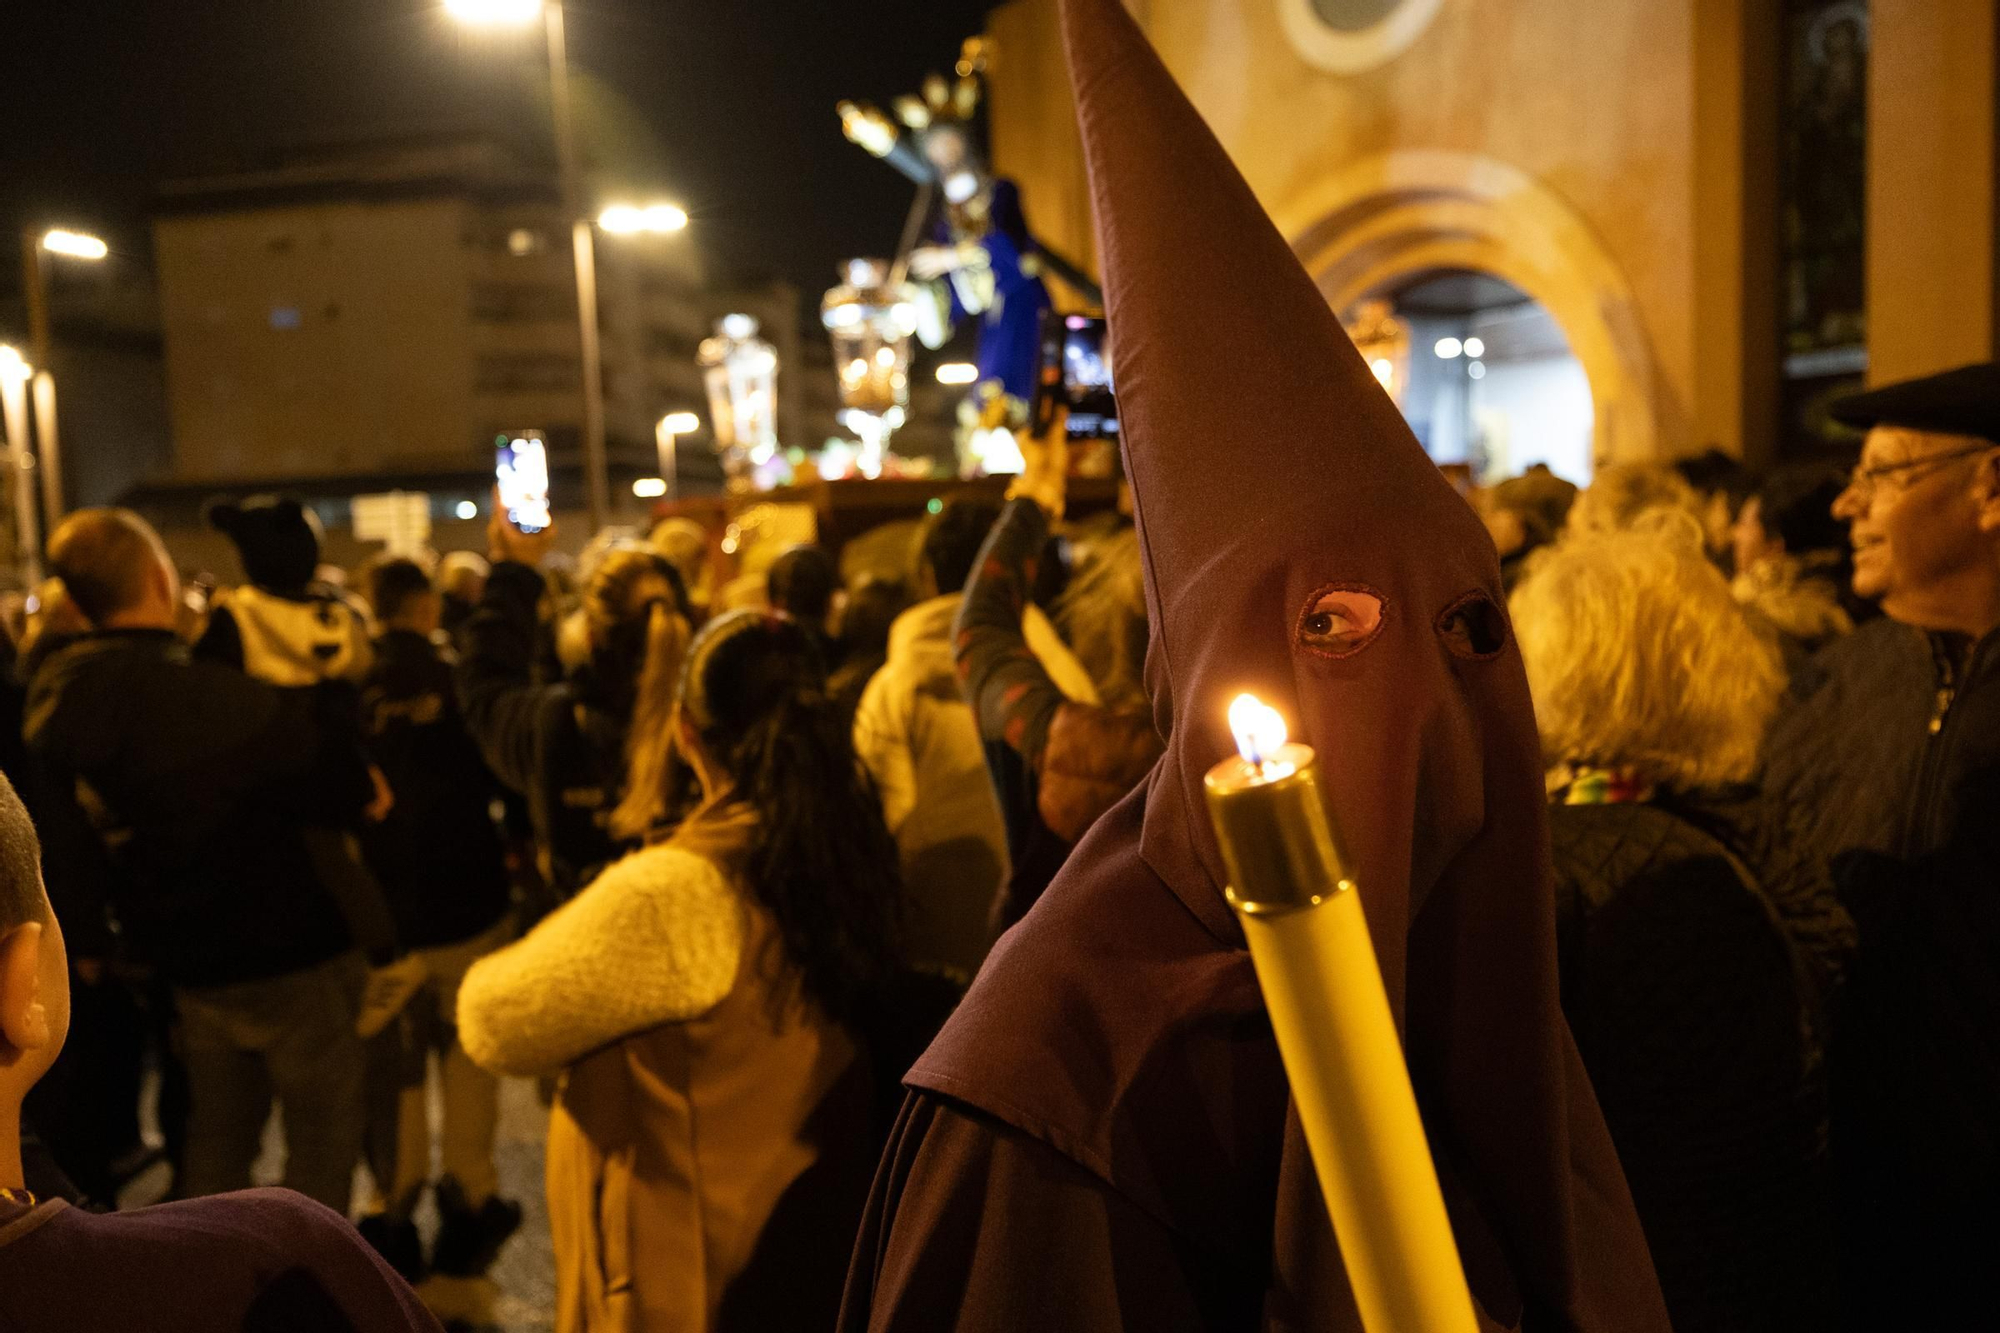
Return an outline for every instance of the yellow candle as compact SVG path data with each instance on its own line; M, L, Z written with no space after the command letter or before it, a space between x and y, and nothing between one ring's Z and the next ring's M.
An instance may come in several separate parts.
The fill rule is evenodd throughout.
M1248 694L1229 708L1240 755L1214 766L1205 777L1207 800L1229 879L1228 897L1240 918L1320 1183L1364 1325L1371 1333L1476 1333L1478 1326L1362 908L1316 780L1314 752L1303 744L1287 744L1283 718Z

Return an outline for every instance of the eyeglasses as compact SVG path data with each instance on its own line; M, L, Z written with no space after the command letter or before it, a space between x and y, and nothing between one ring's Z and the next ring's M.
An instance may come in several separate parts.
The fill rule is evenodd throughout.
M1868 467L1856 466L1847 478L1847 488L1866 494L1871 493L1876 484L1883 479L1926 466L1981 454L2000 446L1992 442L1982 442L1975 445L1905 461Z

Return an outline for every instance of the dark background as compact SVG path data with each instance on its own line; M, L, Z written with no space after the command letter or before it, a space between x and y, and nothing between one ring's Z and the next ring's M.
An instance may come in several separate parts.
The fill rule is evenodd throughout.
M547 87L540 25L519 34L467 30L447 16L439 0L24 0L8 7L0 66L0 224L9 230L58 222L100 232L128 262L150 263L149 204L160 181L272 165L287 149L413 135L491 132L549 158ZM719 280L789 277L810 294L833 284L840 258L893 251L911 190L901 177L843 140L833 106L842 96L878 101L915 90L927 70L949 71L962 39L979 31L993 0L570 0L567 32L587 166L607 193L679 199L695 219L691 236ZM0 293L18 288L11 243L0 251Z

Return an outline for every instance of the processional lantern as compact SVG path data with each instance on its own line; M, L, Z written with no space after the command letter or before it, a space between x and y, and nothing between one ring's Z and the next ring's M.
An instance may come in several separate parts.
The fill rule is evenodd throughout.
M734 313L718 321L715 334L701 343L698 353L709 403L713 439L730 491L740 492L785 480L770 473L780 464L776 423L776 380L778 364L777 348L759 336L759 322L748 314Z
M918 327L917 292L893 276L888 260L855 258L844 266L846 281L828 292L822 304L822 319L831 341L842 406L840 420L860 441L856 465L863 477L880 477L887 457L889 436L904 422L908 405L911 340Z

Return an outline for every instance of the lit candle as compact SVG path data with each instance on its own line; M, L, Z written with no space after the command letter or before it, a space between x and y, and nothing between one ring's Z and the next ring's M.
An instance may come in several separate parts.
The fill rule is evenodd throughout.
M1206 798L1229 880L1228 898L1239 916L1363 1323L1370 1333L1476 1333L1478 1326L1361 904L1318 787L1312 748L1287 741L1283 716L1245 693L1228 710L1240 755L1217 764L1205 777Z

